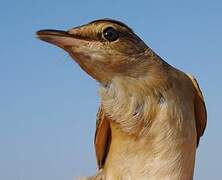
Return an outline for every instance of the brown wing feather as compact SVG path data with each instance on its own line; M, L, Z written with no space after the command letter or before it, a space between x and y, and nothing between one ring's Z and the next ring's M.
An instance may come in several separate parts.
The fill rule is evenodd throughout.
M192 82L195 88L195 92L194 107L196 123L197 137L197 145L198 147L200 137L202 136L206 127L207 121L207 113L205 104L203 95L202 94L201 90L197 81L193 76L188 74L188 75Z
M101 169L103 166L105 162L111 140L111 135L110 122L108 118L105 115L103 111L102 107L100 107L98 113L97 112L96 130L94 144L95 144L95 148L97 159L97 161L99 169Z

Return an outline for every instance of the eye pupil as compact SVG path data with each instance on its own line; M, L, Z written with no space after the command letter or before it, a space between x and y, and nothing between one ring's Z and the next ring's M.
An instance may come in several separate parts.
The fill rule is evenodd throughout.
M114 41L118 39L119 38L119 34L118 31L111 27L106 28L103 32L103 35L106 40L110 41Z

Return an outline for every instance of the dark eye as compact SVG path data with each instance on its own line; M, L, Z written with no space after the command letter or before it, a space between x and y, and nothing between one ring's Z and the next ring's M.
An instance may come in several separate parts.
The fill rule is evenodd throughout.
M106 40L110 41L114 41L118 39L119 38L119 34L118 31L111 27L106 28L103 32L103 36Z

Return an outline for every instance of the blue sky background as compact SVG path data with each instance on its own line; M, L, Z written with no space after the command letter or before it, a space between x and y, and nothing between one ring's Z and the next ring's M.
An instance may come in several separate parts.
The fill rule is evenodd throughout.
M105 1L101 0L85 1L66 0L62 1L55 0L51 1L40 0L36 1L26 0L14 1L1 1L0 10L0 115L0 180L70 180L79 175L92 175L96 169L93 141L95 128L95 116L98 108L99 100L97 92L98 84L80 69L63 50L37 40L34 35L37 30L47 28L66 29L83 24L95 19L107 17L121 20L128 24L144 41L169 63L184 71L193 73L198 79L204 94L208 111L208 126L198 148L195 172L195 180L221 179L222 145L221 141L222 133L221 109L222 73L222 1L189 1L150 1L146 0L140 1L126 1L115 0Z

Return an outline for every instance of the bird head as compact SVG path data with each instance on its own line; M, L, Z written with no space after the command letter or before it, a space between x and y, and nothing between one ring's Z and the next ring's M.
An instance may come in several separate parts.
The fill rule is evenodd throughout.
M140 72L134 72L133 70L143 62L144 62L144 58L142 58L148 48L144 42L133 32L133 30L123 23L115 20L105 19L100 19L81 26L70 29L66 31L46 29L37 32L37 37L42 40L57 46L67 51L70 55L81 67L85 71L91 76L98 81L105 84L110 81L116 76L125 74L127 76L134 76Z

